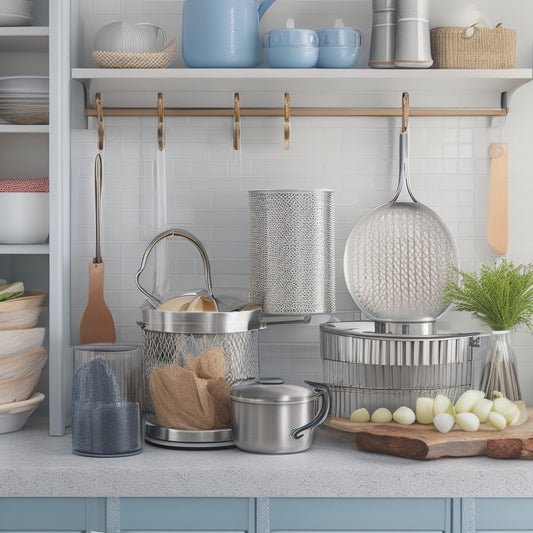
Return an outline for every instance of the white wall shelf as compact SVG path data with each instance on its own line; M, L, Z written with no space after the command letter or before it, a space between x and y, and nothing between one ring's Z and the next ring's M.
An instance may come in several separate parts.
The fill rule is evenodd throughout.
M0 255L10 254L15 255L44 255L49 254L49 246L46 242L42 244L29 244L5 245L7 244L0 245Z
M449 108L496 109L502 107L502 94L510 95L514 90L532 80L533 73L531 68L488 70L414 70L398 69L384 70L362 69L200 69L121 69L73 68L72 77L83 82L86 87L90 106L94 106L94 93L103 92L103 107L155 107L157 91L165 92L165 107L227 107L233 105L233 92L240 92L242 107L282 107L284 92L291 92L291 103L296 107L318 106L322 107L395 108L401 104L400 94L405 91L410 93L413 108Z
M6 123L0 123L0 133L6 133L11 134L20 133L24 134L31 133L38 133L49 134L49 125L22 125Z
M22 27L0 27L0 50L3 52L48 52L49 30L48 26L24 26Z

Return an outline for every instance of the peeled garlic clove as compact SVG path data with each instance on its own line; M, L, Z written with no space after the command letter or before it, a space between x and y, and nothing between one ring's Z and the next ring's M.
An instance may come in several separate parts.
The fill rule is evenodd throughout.
M472 411L479 419L480 423L487 423L488 416L492 409L493 405L493 401L486 398L482 398L476 402L474 406Z
M350 421L358 423L367 422L370 420L370 415L367 409L365 408L358 408L351 413L350 417Z
M453 405L451 401L446 395L439 394L434 398L433 407L433 415L434 417L442 413L447 413L454 414L454 409Z
M437 430L443 433L447 433L453 428L455 424L455 420L454 416L450 413L440 413L433 418L433 423Z
M474 413L470 412L462 412L457 414L455 420L457 424L462 430L472 432L477 431L479 427L480 423L479 419Z
M402 425L410 425L414 423L416 419L416 416L412 409L406 406L402 406L395 410L392 416L394 421Z
M511 423L511 425L520 425L524 423L528 418L527 410L525 402L523 400L519 400L514 402L517 406L519 411L517 418L516 416Z
M458 399L455 404L455 409L456 413L462 413L471 412L473 408L477 401L485 397L485 392L478 390L468 390L461 395Z
M493 411L489 413L488 418L488 423L496 429L501 431L505 429L507 425L507 424L506 420L504 416L494 411Z
M508 425L511 424L520 413L518 406L512 401L504 397L496 398L493 403L493 411L494 411L504 416Z
M419 423L424 424L431 424L433 421L433 405L434 401L432 398L424 397L418 397L416 400L415 411L416 415L416 419Z
M377 408L373 413L370 420L373 422L378 423L384 423L391 422L392 420L392 413L386 408Z

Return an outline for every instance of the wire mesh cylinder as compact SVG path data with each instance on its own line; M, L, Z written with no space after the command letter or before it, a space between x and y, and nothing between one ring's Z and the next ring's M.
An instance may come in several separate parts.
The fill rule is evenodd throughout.
M250 220L250 301L261 305L265 314L301 314L330 313L335 310L335 255L333 190L257 190L249 192Z

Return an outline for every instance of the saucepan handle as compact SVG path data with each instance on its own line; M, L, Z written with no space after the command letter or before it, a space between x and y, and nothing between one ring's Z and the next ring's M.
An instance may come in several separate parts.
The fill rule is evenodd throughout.
M312 429L322 424L327 418L329 414L331 402L331 393L329 388L327 385L310 381L305 381L305 383L312 387L316 392L320 394L321 400L321 406L315 417L308 423L303 426L291 430L290 436L294 439L299 439L303 436L303 432L308 429Z

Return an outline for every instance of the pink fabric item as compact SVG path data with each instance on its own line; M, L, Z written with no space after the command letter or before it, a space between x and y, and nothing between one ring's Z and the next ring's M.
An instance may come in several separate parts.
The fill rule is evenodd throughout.
M0 179L0 192L49 192L49 179L47 178L32 178L10 179Z

